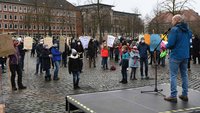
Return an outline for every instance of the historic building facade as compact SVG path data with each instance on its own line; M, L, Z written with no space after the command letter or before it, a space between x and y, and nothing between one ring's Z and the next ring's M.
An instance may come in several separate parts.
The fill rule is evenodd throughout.
M82 34L81 27L82 23L81 22L81 16L79 10L75 9L77 8L65 0L5 0L0 0L0 33L11 33L17 35L24 35L41 36L48 35L55 36L63 34L61 35L66 35L75 37L78 35Z
M97 27L99 21L100 25L100 29L102 34L106 33L110 33L118 35L121 34L132 35L137 32L138 33L144 32L143 31L143 23L139 16L141 15L139 14L129 13L125 12L115 11L111 8L115 6L104 4L99 4L99 11L98 8L98 4L88 4L90 5L86 5L78 6L78 7L80 10L82 15L83 31L86 34L93 34L97 33ZM98 14L98 10L99 12L99 17Z

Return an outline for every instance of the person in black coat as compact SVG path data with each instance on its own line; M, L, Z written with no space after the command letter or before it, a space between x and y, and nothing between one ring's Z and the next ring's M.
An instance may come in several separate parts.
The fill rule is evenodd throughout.
M91 69L91 63L93 62L94 67L96 67L95 56L95 47L94 40L92 39L90 39L88 46L88 50L89 62L89 66Z
M65 41L65 49L63 53L62 54L62 62L63 60L62 64L65 66L63 67L67 67L67 57L69 53L69 47Z
M77 43L76 50L79 56L80 62L80 72L82 72L83 64L83 55L84 51L81 41L77 41Z
M51 81L51 76L50 72L51 64L51 60L50 56L51 58L50 52L47 45L44 45L44 49L42 51L42 65L43 71L45 71L46 72L45 77L45 81Z
M199 54L200 48L200 38L199 40L198 35L195 35L194 39L192 40L193 52L192 51L193 59L193 64L196 64L196 58L198 58L198 62L200 65L200 52Z
M80 60L76 50L74 49L72 49L72 53L70 57L69 56L68 69L70 75L72 72L73 76L73 83L74 89L79 89L80 88L79 85L79 80L80 78L79 77L81 68L80 65Z

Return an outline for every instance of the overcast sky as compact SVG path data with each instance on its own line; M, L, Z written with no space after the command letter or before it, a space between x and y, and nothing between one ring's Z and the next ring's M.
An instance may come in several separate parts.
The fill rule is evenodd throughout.
M101 1L105 4L113 5L116 7L113 7L114 10L128 12L133 13L135 8L137 8L142 15L142 17L145 17L146 13L147 14L151 16L153 13L153 8L156 7L157 1L158 0L100 0ZM192 7L196 12L200 14L200 0L193 0L193 2L191 3L193 7ZM73 4L79 5L83 5L87 3L88 0L66 0ZM162 1L164 0L160 0L158 1ZM97 0L92 0L95 1Z

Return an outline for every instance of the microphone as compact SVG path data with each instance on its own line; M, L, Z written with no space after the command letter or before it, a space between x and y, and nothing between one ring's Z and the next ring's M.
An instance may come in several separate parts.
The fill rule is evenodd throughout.
M167 34L171 29L170 27L164 34Z

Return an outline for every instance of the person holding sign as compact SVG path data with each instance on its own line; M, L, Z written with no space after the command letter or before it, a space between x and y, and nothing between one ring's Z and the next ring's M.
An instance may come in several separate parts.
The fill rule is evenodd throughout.
M22 83L22 71L20 67L20 55L18 47L19 43L19 41L17 40L15 40L13 41L16 52L14 53L15 54L9 55L9 65L11 73L11 80L12 90L15 90L13 91L17 90L15 82L16 73L17 71L18 77L18 87L19 91L21 89L26 89L26 88Z

